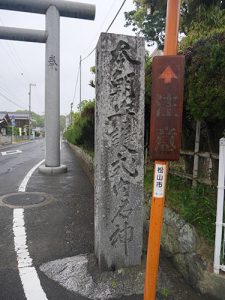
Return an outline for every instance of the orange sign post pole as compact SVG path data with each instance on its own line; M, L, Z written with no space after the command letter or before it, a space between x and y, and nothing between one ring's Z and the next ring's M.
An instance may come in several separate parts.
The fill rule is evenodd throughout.
M166 181L168 170L168 161L155 161L154 168L154 174L153 191L151 205L150 222L149 226L148 247L147 251L146 272L145 281L144 296L144 300L155 300L158 273L160 246L161 235L163 220L163 212L164 206L166 185ZM166 29L164 49L164 55L177 55L178 33L179 26L180 6L180 0L167 0L167 6ZM171 73L171 70L166 70L165 78L162 78L166 81L170 80L167 73Z

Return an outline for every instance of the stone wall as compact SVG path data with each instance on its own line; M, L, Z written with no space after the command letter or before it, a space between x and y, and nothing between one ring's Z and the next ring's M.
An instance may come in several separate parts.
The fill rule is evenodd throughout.
M165 207L164 210L164 222L163 226L161 242L161 246L166 256L171 259L176 267L182 274L189 283L193 286L197 286L198 281L202 276L203 271L207 269L207 264L203 260L198 251L201 243L199 238L194 227L187 223L177 214L169 208Z
M221 275L217 275L213 273L213 248L205 244L204 240L199 237L194 227L186 222L177 214L172 210L165 207L164 210L164 221L162 233L161 244L162 249L167 257L171 259L176 268L183 276L188 283L205 295L210 295L222 300L225 299L225 276Z
M7 145L7 144L11 144L12 140L12 137L10 136L4 136L0 135L0 146Z
M69 145L73 151L79 159L82 166L85 172L93 186L94 186L94 161L93 157L92 157L86 152L77 146L69 143Z

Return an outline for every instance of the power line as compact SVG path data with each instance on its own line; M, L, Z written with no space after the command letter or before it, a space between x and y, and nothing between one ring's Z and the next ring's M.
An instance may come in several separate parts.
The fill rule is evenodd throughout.
M124 0L122 4L114 18L110 24L107 30L106 31L107 33L109 29L110 29L117 17L124 5L126 1L127 0Z
M98 28L97 33L92 40L86 50L90 49L92 47L90 47L97 37L99 36L99 32L105 23L107 18L108 18L109 15L112 10L112 8L115 6L116 2L117 1L113 1L112 4L109 9L107 13L105 18L104 19L104 20ZM83 51L86 52L88 51Z
M23 74L16 64L15 63L15 59L12 55L8 50L10 50L5 46L7 45L2 42L4 41L0 41L2 46L3 46L4 49L5 47L6 54L7 52L9 58L10 58L12 64L13 65L9 64L10 68L9 67L10 72L13 76L14 78L19 79L22 84L27 84L23 78L21 77L23 76L19 76L18 73L21 75ZM11 66L16 67L17 70L14 69L14 70L10 67L13 67Z
M0 91L1 89L4 93L8 94L7 97L14 98L16 97L12 94L10 94L10 92L5 88L1 86L0 87ZM22 102L23 101L18 101L18 102ZM24 102L23 103L23 105L25 105Z
M124 0L122 4L117 12L115 16L108 27L106 31L107 33L111 27L119 14L123 7L126 1L127 0ZM89 57L96 49L96 46L88 55L84 57L81 61L83 61Z
M96 49L96 46L88 55L81 60L82 61L83 61L89 57Z
M81 76L81 62L87 59L96 49L96 47L94 47L94 48L88 55L81 59L81 58L80 56L80 61L78 70L76 83L74 92L73 103L74 105L74 103L76 92L78 81L79 73ZM124 0L122 4L117 12L115 16L108 27L106 31L107 33L111 27L119 14L124 5L126 1L127 0ZM103 23L104 24L107 17L106 17ZM80 83L80 89L81 87L81 81ZM108 14L107 15L108 17Z
M15 95L7 90L7 89L2 86L0 86L0 91L6 96L10 99L14 99L18 101L15 102L19 103L18 102L22 104L23 108L24 107L27 105L23 102L25 101L18 100L18 98L16 99Z
M27 109L19 105L15 102L0 92L0 96L1 96L6 100L11 103L17 106L18 107L26 110Z
M18 71L19 74L23 75L24 73L23 68L25 71L25 68L13 44L13 43L7 40L4 42L7 43L2 45L5 47L6 51L14 66ZM19 76L19 78L21 81L22 82L27 84L27 83L24 79ZM4 27L5 25L4 23L0 16L0 25L1 23ZM6 49L5 45L9 46Z
M30 81L30 73L27 69L20 57L18 52L15 47L13 42L6 40L6 44L8 47L8 49L6 48L4 44L3 45L5 48L8 55L12 62L19 72L20 75L16 74L21 82L24 84L28 85ZM1 23L4 27L5 25L1 17L0 18L0 25ZM39 89L37 89L40 99L41 97L39 91ZM9 50L11 51L8 51Z
M78 82L79 75L80 71L80 62L79 65L77 75L75 87L74 91L73 100L73 104L74 104L76 93Z

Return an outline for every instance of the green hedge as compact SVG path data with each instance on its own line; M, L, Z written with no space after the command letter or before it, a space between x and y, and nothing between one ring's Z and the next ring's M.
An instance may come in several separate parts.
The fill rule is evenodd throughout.
M81 109L81 113L75 112L77 113L73 113L73 120L72 125L68 128L64 134L64 137L71 143L76 145L81 146L88 150L93 151L94 151L94 118L95 102L92 100L87 101L87 100L82 102Z

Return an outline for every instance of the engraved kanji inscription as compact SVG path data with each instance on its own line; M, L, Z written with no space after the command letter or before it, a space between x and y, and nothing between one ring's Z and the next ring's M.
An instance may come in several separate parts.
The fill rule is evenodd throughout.
M50 55L50 56L48 60L48 66L51 67L52 70L54 68L56 72L58 69L58 62L57 64L56 59L54 55Z
M123 243L124 245L125 254L128 255L128 243L132 241L133 241L134 235L134 227L129 225L127 221L125 221L123 227L121 228L117 223L115 231L113 233L110 237L109 240L110 238L111 245L115 246L114 245L119 242Z
M132 241L135 228L130 223L130 217L134 209L130 203L130 185L134 178L138 177L138 165L140 162L140 154L138 150L137 139L138 132L137 130L138 122L137 115L139 108L138 99L140 91L134 86L137 86L138 76L136 68L141 63L135 59L135 51L125 41L119 41L117 47L111 51L111 62L113 69L110 84L109 98L110 104L110 111L105 121L105 132L109 153L109 175L111 186L113 193L113 198L116 208L113 213L111 220L112 225L115 226L113 233L110 237L111 244L121 243L125 243L125 255L128 255L128 242ZM125 227L121 229L121 224L124 224Z
M144 57L145 51L144 38L102 33L97 46L96 57L96 95L95 118L95 231L95 251L100 267L104 269L117 268L139 264L141 260L143 235L143 199L144 133Z

